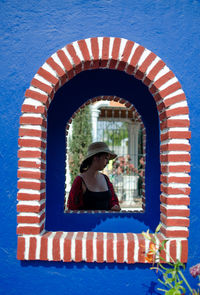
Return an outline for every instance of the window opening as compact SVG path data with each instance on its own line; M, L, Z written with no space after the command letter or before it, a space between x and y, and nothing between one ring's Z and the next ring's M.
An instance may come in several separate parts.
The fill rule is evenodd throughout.
M143 139L144 128L139 115L133 106L131 110L121 103L112 101L99 100L85 107L90 109L91 117L88 117L88 109L86 115L88 120L91 127L92 141L104 141L118 156L116 159L109 161L109 163L102 172L109 176L119 200L122 211L130 211L143 212L144 193L144 183L145 159L143 151L144 144ZM65 212L68 212L67 202L71 185L75 176L70 166L75 164L70 160L74 150L71 144L73 135L73 127L75 131L77 121L73 119L71 124L67 126L66 139L67 143L66 160L66 178L65 207ZM80 108L81 116L79 113L78 121L83 120L83 108ZM80 151L78 158L80 164L82 160L82 152ZM84 136L82 136L83 140L82 146L85 143ZM80 128L80 132L85 132L85 130ZM88 132L88 137L90 138L90 132Z

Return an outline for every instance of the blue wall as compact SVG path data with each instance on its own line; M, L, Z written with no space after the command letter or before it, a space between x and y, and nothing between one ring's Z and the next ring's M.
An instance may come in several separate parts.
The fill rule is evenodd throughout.
M99 36L107 36L122 37L139 43L161 57L178 78L186 94L189 106L192 136L191 143L192 147L191 194L191 207L189 249L189 258L186 273L192 285L196 286L196 280L189 276L189 266L199 262L200 252L199 242L200 224L199 213L200 209L198 179L200 173L199 138L200 118L199 114L200 108L199 97L199 45L200 5L199 1L186 0L154 1L111 0L89 1L84 0L74 1L49 0L35 1L6 1L0 0L0 17L1 21L0 30L1 41L0 68L1 73L0 82L1 107L0 112L0 152L1 206L0 210L1 221L0 262L0 292L4 294L20 294L24 291L28 294L53 294L57 291L66 294L108 294L112 292L116 294L160 294L155 290L158 286L156 279L156 274L149 270L149 266L137 265L69 263L20 262L16 260L16 247L17 243L16 230L17 161L19 119L25 91L34 75L47 58L63 46L76 40ZM120 226L132 226L135 233L140 230L142 222L136 218L136 224L130 223L124 218ZM116 220L109 219L97 226L97 231L106 226L111 229ZM52 226L50 219L48 226ZM149 226L148 221L144 228ZM153 229L155 224L150 224Z
M46 211L47 215L46 222L46 229L50 230L79 231L124 232L130 232L141 233L149 228L154 231L160 220L160 165L159 142L159 122L156 104L151 94L148 89L142 82L123 72L112 70L94 70L83 72L67 83L57 92L52 102L48 111L47 154L47 162L46 185L47 196ZM121 97L133 103L136 108L141 115L146 129L146 164L145 171L146 185L145 189L146 199L146 209L145 213L132 214L126 213L112 214L65 214L63 210L65 190L65 156L66 152L65 139L65 129L68 121L76 110L86 101L91 98L102 95L114 95ZM73 104L68 102L73 101Z

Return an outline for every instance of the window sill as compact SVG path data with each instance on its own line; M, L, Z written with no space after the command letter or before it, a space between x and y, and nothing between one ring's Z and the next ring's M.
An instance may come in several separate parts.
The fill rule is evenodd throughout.
M113 233L91 232L46 232L39 235L26 235L18 237L18 247L17 258L20 260L40 260L49 261L78 262L85 261L83 262L111 263L115 262L120 263L126 263L130 264L137 263L148 263L145 259L145 253L147 253L149 249L149 240L145 239L142 234L124 233ZM166 252L161 253L162 257L169 263L169 254L174 260L178 259L183 263L187 262L188 250L188 243L187 239L169 239L165 246ZM164 238L162 234L158 234L159 241L162 242Z
M144 210L141 208L136 208L132 209L130 208L126 208L128 209L123 209L119 211L115 211L109 210L111 211L99 210L65 210L64 213L75 213L82 214L80 213L90 214L94 214L99 213L97 214L106 213L111 214L115 213L113 214L119 213L117 214L124 213L144 213Z

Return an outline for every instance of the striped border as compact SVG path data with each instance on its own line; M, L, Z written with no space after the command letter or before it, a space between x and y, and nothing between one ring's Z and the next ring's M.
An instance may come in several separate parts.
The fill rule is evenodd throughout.
M133 264L134 263L149 263L145 258L145 257L149 250L149 240L145 239L141 234L125 233L80 232L49 232L42 235L32 236L21 236L18 240L18 251L17 256L19 260L35 260L58 261L70 262L73 261L78 262L82 261L89 262L96 262L101 263L105 262L112 263L112 262ZM162 249L161 257L167 262L178 259L183 262L187 262L187 240L179 240L169 240L165 245L166 252ZM163 239L163 235L158 235L158 242L162 243ZM156 261L164 262L163 260L159 260L157 256Z
M31 245L43 237L45 218L45 185L46 151L47 111L56 91L69 80L82 71L89 69L107 68L123 71L141 80L149 89L156 102L160 120L161 139L160 137L161 165L161 215L160 219L162 223L161 232L165 238L177 239L176 243L181 239L185 240L188 236L189 214L190 174L190 146L189 139L191 135L189 129L189 112L185 95L178 80L173 73L158 56L136 43L122 38L97 37L74 42L59 50L49 58L39 69L25 93L25 98L22 108L22 115L20 119L19 140L19 148L18 155L19 159L18 180L18 221L17 232L19 236L18 250L19 254L25 246L25 251L31 252L27 245ZM25 238L30 244L22 244ZM80 240L75 239L75 244ZM140 252L140 242L138 248Z

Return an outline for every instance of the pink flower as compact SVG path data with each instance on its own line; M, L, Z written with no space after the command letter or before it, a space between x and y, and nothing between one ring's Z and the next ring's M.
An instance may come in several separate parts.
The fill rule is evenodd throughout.
M195 265L190 268L190 273L194 278L199 275L200 275L200 263L196 265Z

